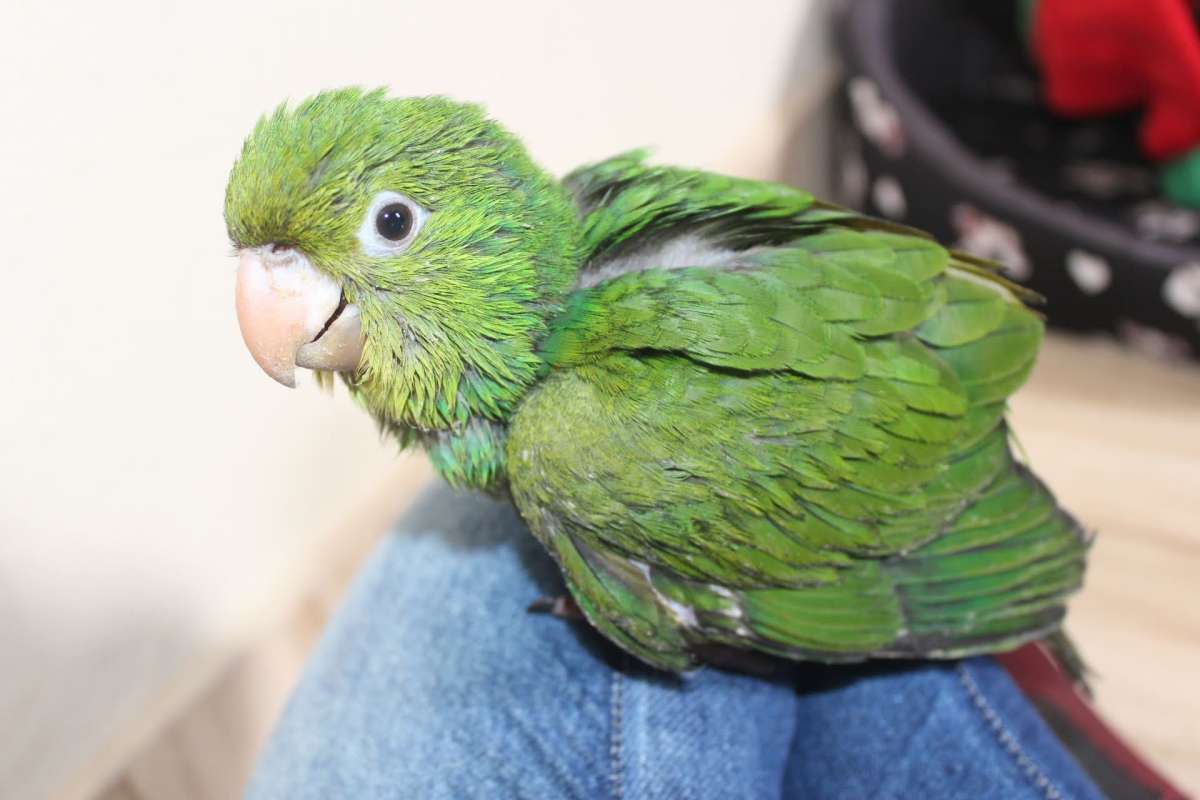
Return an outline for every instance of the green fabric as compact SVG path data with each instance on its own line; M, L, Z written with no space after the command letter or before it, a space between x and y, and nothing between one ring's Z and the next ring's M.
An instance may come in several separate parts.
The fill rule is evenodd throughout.
M1164 193L1168 198L1179 205L1191 208L1200 208L1200 147L1190 151L1183 156L1167 163L1163 166L1161 179Z

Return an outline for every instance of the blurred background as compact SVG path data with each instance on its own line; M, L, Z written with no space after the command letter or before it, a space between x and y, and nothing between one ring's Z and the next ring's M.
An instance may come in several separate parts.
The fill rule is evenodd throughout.
M259 115L282 101L343 84L386 85L399 95L439 93L484 103L554 173L631 147L652 144L657 160L758 177L788 179L824 194L870 193L873 211L905 219L927 171L911 170L880 189L874 151L861 115L879 112L884 89L853 81L866 67L837 57L829 3L813 0L754 0L740 4L528 2L489 4L213 0L209 3L11 4L0 12L0 165L5 390L0 400L0 798L221 798L236 797L311 645L359 561L430 475L422 457L399 454L341 392L288 391L264 377L242 346L233 309L234 266L221 215L225 179L243 138ZM1074 606L1068 624L1097 670L1098 704L1139 747L1183 785L1200 790L1200 697L1190 679L1200 661L1200 611L1191 588L1200 565L1200 375L1194 363L1157 360L1105 338L1054 337L1013 414L1029 458L1068 505L1101 534L1088 587Z

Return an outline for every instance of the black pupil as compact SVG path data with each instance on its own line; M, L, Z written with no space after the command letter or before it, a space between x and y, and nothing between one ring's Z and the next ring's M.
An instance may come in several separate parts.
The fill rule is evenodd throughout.
M412 228L412 215L408 207L401 203L392 203L381 209L377 215L376 224L379 234L390 241L398 241L404 238Z

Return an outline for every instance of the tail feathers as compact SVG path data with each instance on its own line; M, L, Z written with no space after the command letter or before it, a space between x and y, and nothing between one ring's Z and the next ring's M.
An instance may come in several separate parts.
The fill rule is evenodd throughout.
M1079 689L1080 689L1090 698L1092 694L1090 679L1095 673L1084 659L1072 640L1061 628L1046 637L1043 642L1059 666Z
M1050 492L1027 468L1014 463L1011 471L998 480L937 540L886 564L908 624L901 648L910 652L951 656L1008 648L1057 630L1065 611L1065 598L1081 586L1089 540L1076 520L1058 506Z

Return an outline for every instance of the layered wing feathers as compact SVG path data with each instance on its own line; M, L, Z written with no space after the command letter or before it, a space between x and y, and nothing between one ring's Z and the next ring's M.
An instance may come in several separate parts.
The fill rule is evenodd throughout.
M1002 416L1004 399L1029 375L1042 334L1042 325L1003 279L927 239L823 204L785 187L662 168L639 168L635 157L622 157L573 179L596 269L672 236L698 236L725 255L706 267L666 264L613 275L573 294L542 350L554 369L523 405L510 431L509 468L514 497L537 535L557 554L583 610L608 635L649 662L677 670L693 664L696 645L716 642L797 657L837 660L876 654L952 655L1012 644L1053 627L1062 615L1062 598L1080 582L1085 544L1079 528L1029 472L1012 460Z

